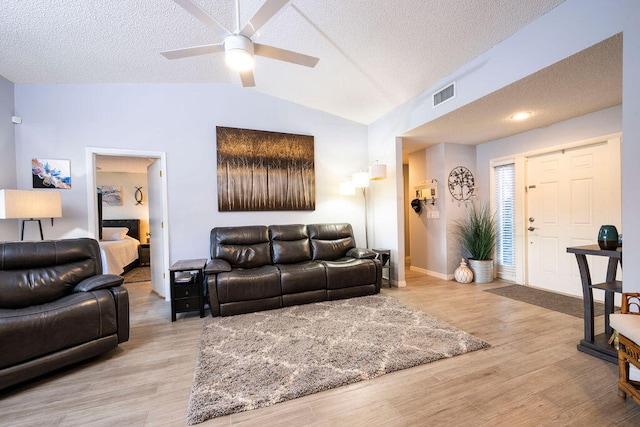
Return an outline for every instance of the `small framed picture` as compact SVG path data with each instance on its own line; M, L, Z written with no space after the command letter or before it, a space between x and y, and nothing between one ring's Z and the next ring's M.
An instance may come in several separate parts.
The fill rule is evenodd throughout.
M43 159L35 158L32 161L32 170L33 188L45 188L66 189L70 189L71 187L70 160Z

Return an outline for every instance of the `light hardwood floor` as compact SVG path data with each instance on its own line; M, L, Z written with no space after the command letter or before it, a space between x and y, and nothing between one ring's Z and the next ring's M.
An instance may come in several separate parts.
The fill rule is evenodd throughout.
M574 425L579 426L640 425L640 406L617 397L617 366L578 352L576 346L582 334L582 319L494 295L482 290L505 284L477 285L444 281L407 271L407 288L384 288L382 292L490 342L491 348L386 375L379 378L316 394L265 408L210 420L201 426L355 426L425 426ZM184 426L186 412L202 321L197 315L178 315L178 322L170 322L170 305L151 292L149 283L127 284L131 300L131 340L107 355L0 394L0 426ZM596 318L596 325L602 325L602 318Z

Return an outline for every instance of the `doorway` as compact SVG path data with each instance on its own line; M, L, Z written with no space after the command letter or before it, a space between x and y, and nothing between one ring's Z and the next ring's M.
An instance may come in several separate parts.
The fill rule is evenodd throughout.
M96 181L96 156L110 156L126 158L144 158L152 161L150 168L147 172L149 223L149 236L151 265L152 289L161 297L169 299L170 293L169 282L167 273L169 266L167 185L166 174L161 172L166 170L166 154L162 152L155 152L98 148L87 148L87 192L88 214L88 231L90 237L97 238L98 232L98 225Z

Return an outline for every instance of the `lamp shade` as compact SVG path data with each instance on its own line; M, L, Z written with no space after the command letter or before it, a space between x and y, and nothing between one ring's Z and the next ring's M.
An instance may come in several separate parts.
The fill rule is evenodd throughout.
M384 164L375 163L370 166L369 171L369 179L372 180L382 180L386 179L387 175L387 166Z
M369 187L369 173L367 172L357 172L352 175L352 178L354 187L359 188L364 188Z
M0 219L18 219L41 218L58 218L62 216L61 199L61 192L57 191L8 190L4 189L0 191Z

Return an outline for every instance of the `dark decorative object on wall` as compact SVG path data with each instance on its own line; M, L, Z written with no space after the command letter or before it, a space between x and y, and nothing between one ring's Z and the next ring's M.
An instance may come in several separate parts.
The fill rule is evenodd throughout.
M474 176L468 168L459 165L452 170L448 178L448 184L449 190L454 199L461 201L466 201L470 200L474 193L475 185Z
M142 187L135 187L136 189L134 195L136 201L136 205L142 205L143 198Z
M217 151L217 182L219 211L264 211L287 210L315 210L314 136L310 136L223 127L216 127Z
M411 206L414 211L419 214L420 214L421 210L421 200L416 198L411 201Z
M43 159L34 158L32 161L32 188L46 188L67 189L71 189L70 160L65 160Z

